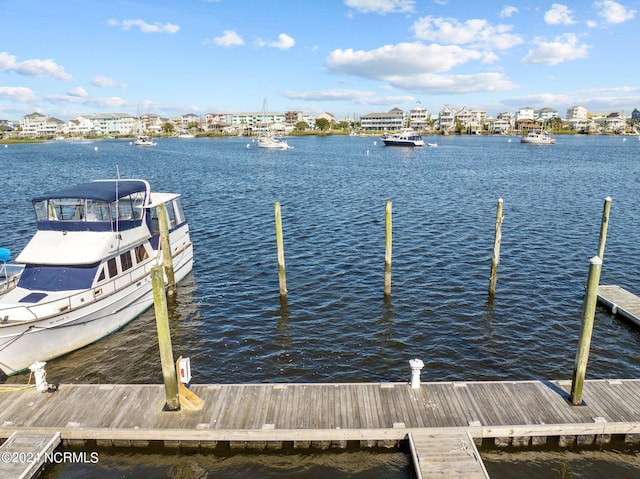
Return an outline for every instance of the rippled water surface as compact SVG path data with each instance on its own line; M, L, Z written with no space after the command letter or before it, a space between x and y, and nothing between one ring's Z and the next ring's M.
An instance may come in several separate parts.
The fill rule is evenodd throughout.
M596 255L604 198L613 197L601 284L618 284L640 294L639 255L640 219L637 212L640 184L640 141L635 137L562 136L551 146L524 145L504 137L438 137L438 148L386 148L372 137L291 137L292 151L265 151L244 138L160 140L155 148L134 147L127 141L65 142L0 147L6 187L0 190L4 245L17 254L33 233L34 223L29 198L69 183L119 175L149 179L153 189L182 192L195 250L195 269L180 286L177 300L171 307L174 354L191 357L194 383L404 381L409 375L408 360L416 356L424 361L423 380L570 379L580 327L582 302L590 258ZM63 383L160 383L162 378L151 310L111 337L47 364L47 377ZM638 330L598 309L588 369L588 378L639 378ZM498 197L504 200L501 255L496 296L491 300L487 294ZM286 301L279 298L274 213L275 201L282 205L288 293ZM392 295L386 299L383 294L385 239L385 201L393 203L393 252ZM23 374L6 381L26 381Z

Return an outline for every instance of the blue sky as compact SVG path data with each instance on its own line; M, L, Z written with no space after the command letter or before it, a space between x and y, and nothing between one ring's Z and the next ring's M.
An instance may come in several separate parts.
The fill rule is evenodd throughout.
M409 109L419 104L435 115L445 105L484 109L491 115L525 106L556 108L563 117L568 107L581 104L593 112L630 111L640 107L640 67L638 61L640 0L519 1L463 0L65 0L0 0L0 119L16 120L35 111L65 120L89 113L155 113L170 117L180 114L261 111L264 97L271 111L299 110L316 115L328 111L339 119L398 108Z

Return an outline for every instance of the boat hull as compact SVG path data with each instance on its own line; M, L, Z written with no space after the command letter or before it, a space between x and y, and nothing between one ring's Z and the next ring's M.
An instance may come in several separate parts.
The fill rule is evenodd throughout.
M70 309L60 314L35 320L18 322L17 324L0 324L0 368L7 376L21 372L37 361L47 361L81 348L99 340L122 328L153 305L153 295L150 272L155 260L145 265L145 270L142 275L108 295L96 301L87 301L86 305ZM174 269L176 281L181 281L193 268L193 249L191 243L174 259ZM87 291L92 296L94 291Z
M382 141L384 142L385 146L391 146L414 147L420 147L424 146L424 142L422 140L414 141L405 141L391 140L387 140L383 139Z

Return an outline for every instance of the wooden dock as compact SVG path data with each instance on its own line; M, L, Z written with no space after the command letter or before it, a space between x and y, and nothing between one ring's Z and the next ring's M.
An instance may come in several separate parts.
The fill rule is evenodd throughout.
M613 314L618 315L640 326L640 298L632 293L617 285L600 285L598 289L598 301L610 309Z
M475 467L474 478L486 473L476 451L469 449L463 438L471 438L475 441L493 440L502 445L511 444L525 446L544 443L549 436L560 437L560 444L607 442L615 434L632 441L640 437L640 380L587 380L584 387L584 405L572 406L568 401L571 381L450 382L424 383L413 389L408 383L192 385L191 389L205 402L200 411L166 412L164 385L61 385L56 393L42 393L35 390L5 387L0 394L0 437L8 437L18 431L33 433L59 433L64 443L77 445L93 440L98 446L121 445L143 446L157 440L167 446L211 448L222 442L232 447L275 448L288 441L295 447L345 447L349 440L365 446L392 447L412 437L414 462L422 478L442 477L448 453L467 460L467 465L458 464L452 470L468 471L467 467ZM434 456L434 441L448 444ZM460 472L459 477L473 477L469 472Z

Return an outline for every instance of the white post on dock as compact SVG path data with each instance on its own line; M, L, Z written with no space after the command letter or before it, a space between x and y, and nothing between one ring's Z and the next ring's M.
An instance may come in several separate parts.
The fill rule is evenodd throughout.
M169 325L167 304L167 300L165 292L164 279L162 267L158 266L154 266L151 270L152 284L158 340L166 395L166 409L170 411L175 411L180 409L178 390L177 376L173 358L172 346Z
M500 255L501 237L501 226L504 218L503 213L503 198L498 198L495 227L495 233L493 255L491 265L489 292L490 296L494 296L496 291L497 273Z
M46 378L46 373L45 368L47 362L37 361L30 366L29 365L29 370L33 373L35 377L35 381L36 389L41 392L47 392L49 387Z
M162 203L157 205L157 211L160 231L161 247L163 255L164 272L167 278L167 294L171 296L175 295L177 290L175 279L173 263L171 250L169 228L169 220L166 205Z
M411 387L414 389L420 389L420 377L421 371L424 366L423 360L417 359L412 359L409 361L411 369Z
M570 401L572 405L582 405L583 388L586 372L597 302L598 289L602 264L602 260L596 256L590 260L590 265L585 296L583 304L582 327L575 362L572 383Z
M604 254L609 219L611 204L611 198L607 197L604 201L603 211L601 225L598 251L597 255L602 261Z
M283 238L281 211L281 206L279 202L275 202L274 207L275 213L276 235L278 265L279 286L280 296L282 297L287 295L286 276L285 260Z
M386 201L385 212L386 237L385 260L384 283L384 295L388 297L391 293L391 275L392 253L392 201Z

